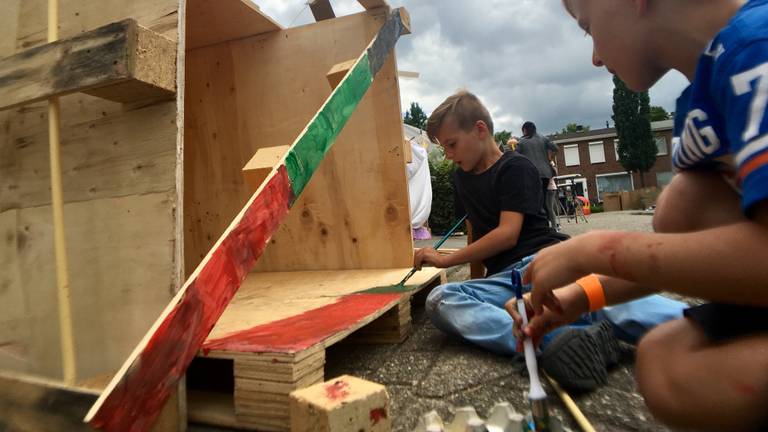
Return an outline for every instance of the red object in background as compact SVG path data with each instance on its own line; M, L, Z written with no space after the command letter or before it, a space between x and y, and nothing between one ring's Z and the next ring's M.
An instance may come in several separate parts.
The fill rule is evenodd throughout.
M576 198L582 202L583 211L585 216L591 214L591 210L590 205L591 207L590 201L586 198L582 196L576 196Z

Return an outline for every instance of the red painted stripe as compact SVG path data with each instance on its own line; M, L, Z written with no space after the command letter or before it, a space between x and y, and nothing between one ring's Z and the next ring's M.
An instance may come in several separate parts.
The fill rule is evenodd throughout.
M768 164L768 151L766 151L756 157L753 157L740 167L738 174L740 181L743 182L749 174L750 174L755 170L763 166L764 165Z
M94 427L110 431L142 431L149 430L178 381L246 276L264 250L270 237L288 212L293 193L284 166L281 166L245 212L235 228L230 231L202 268L196 278L187 286L181 299L161 324L117 387L111 392L89 424Z
M204 343L203 349L206 353L212 350L236 352L296 352L310 347L341 331L354 325L398 301L401 296L398 292L387 294L355 294L342 297L335 303L305 312L301 314L238 332Z

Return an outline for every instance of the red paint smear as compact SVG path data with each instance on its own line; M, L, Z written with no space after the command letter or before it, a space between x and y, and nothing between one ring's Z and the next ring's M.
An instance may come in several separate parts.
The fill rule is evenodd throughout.
M348 389L349 387L347 383L341 380L338 380L330 384L325 385L324 390L325 388L326 398L333 401L337 401L345 398L350 395Z
M295 316L276 321L205 342L203 348L207 351L213 350L241 352L294 352L303 350L363 320L400 299L401 293L388 293L386 294L355 294L342 297L335 303L311 310Z
M264 250L269 239L287 214L293 194L284 166L281 166L244 213L236 227L229 232L196 277L187 287L178 303L157 329L141 353L106 399L90 423L93 427L110 431L145 431L150 429L180 378L248 273Z
M370 411L370 419L372 423L372 425L375 425L379 423L382 419L386 419L387 417L387 412L385 408L376 408Z

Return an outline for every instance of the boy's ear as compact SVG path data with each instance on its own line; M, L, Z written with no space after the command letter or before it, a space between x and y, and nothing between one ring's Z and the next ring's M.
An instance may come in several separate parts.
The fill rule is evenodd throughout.
M476 120L475 126L480 134L481 138L482 138L489 133L488 127L486 123L482 120L478 120L477 122Z

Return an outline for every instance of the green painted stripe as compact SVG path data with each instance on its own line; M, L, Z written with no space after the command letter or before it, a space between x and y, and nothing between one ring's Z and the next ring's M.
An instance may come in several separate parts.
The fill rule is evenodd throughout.
M285 162L288 174L295 197L299 197L313 174L372 83L373 77L371 73L367 52L358 61L348 75L338 86L328 100L308 126L305 132L287 154Z
M375 287L368 289L355 292L355 294L374 294L397 293L407 293L415 291L421 285L405 285L398 284L394 285L391 285Z

